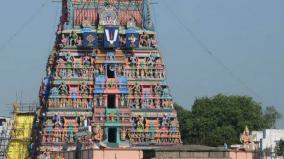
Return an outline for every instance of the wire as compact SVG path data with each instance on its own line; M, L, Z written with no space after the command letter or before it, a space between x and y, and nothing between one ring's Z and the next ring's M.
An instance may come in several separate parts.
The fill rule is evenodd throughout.
M38 13L46 6L49 1L50 0L45 0L36 11L32 14L30 18L29 18L21 25L17 31L13 33L3 45L1 45L0 49L0 53L9 45L11 41L19 35L33 20L38 16L40 15Z
M220 65L231 77L233 79L239 83L239 84L252 93L261 100L264 101L262 97L246 84L246 82L244 81L239 77L223 62L213 51L209 49L205 43L203 43L199 37L194 33L192 29L183 22L179 17L169 6L166 1L167 0L163 0L165 1L162 1L167 10L173 15L175 20L189 33L202 49L204 49L206 53L214 59L216 63Z

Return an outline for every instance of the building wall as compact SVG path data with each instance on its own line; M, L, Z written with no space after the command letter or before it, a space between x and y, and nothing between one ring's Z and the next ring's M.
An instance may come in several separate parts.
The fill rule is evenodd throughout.
M272 151L274 152L274 149L278 141L282 139L284 140L284 129L266 129L262 131L252 131L252 135L255 137L254 141L260 144L257 146L261 149L259 150L264 150L272 147Z

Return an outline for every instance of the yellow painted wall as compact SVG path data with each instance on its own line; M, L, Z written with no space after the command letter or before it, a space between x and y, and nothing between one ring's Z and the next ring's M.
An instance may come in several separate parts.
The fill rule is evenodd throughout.
M12 138L8 146L7 155L7 159L27 159L28 157L28 146L29 146L32 133L32 128L33 124L34 116L33 114L17 114L14 121L13 127L14 127L12 131L11 132L11 136Z

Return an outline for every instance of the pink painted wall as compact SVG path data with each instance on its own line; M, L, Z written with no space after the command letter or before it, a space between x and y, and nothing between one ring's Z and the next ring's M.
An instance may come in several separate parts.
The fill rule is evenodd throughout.
M253 157L253 156L252 152L240 151L230 151L230 155L229 153L231 159L252 159Z
M104 150L93 150L93 159L142 159L143 157L143 152L139 150L128 150L118 149L114 150L110 149L106 149Z

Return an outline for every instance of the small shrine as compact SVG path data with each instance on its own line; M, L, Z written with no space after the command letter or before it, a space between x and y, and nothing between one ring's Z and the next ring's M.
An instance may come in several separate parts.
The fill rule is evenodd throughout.
M46 75L40 88L40 102L41 108L38 115L39 124L36 143L38 154L49 152L57 152L76 149L80 143L84 147L101 148L99 147L118 148L153 146L153 147L177 145L181 143L177 114L173 106L174 101L166 81L165 65L160 51L157 44L157 38L151 16L150 2L146 0L127 1L113 0L107 3L103 0L90 1L86 0L63 0L62 5L62 15L58 26L57 35L54 47L49 56L46 68Z

